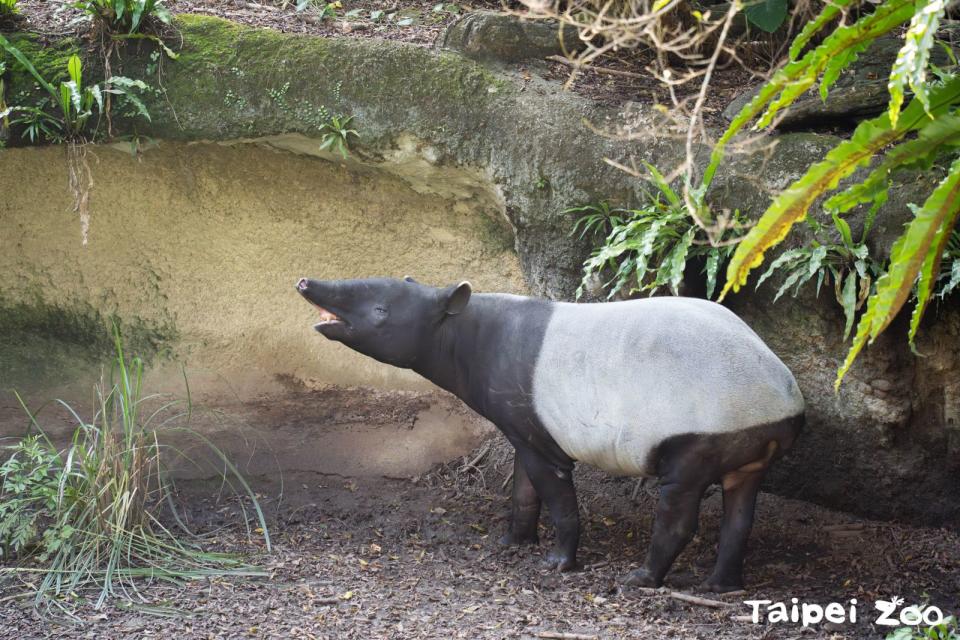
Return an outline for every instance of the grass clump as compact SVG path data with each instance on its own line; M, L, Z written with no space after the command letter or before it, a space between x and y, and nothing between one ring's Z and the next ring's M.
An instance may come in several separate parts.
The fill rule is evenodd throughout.
M137 356L127 361L118 330L114 331L116 353L111 371L97 387L94 416L86 422L65 402L59 401L77 421L67 447L58 449L23 403L34 432L8 448L12 454L0 468L0 558L8 565L0 568L0 583L19 582L41 612L75 617L79 607L90 602L97 610L113 599L139 604L148 602L141 589L154 581L178 582L214 575L264 575L236 555L205 551L200 544L202 539L189 532L177 515L172 499L174 487L163 466L164 448L158 438L158 431L186 430L191 412L190 402L142 394L143 364ZM239 484L241 491L252 503L268 551L271 545L264 517L255 496L234 465L212 443L196 433L223 465L226 482ZM175 525L165 524L158 515L168 507Z

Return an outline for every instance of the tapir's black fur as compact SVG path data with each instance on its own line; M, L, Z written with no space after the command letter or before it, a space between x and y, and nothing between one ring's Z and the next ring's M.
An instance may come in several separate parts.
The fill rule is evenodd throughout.
M308 301L337 316L337 321L316 324L316 329L328 338L388 364L411 369L462 399L468 406L498 427L516 449L511 526L502 543L536 543L541 501L546 502L557 531L558 546L548 556L548 564L561 570L574 569L579 538L579 513L572 475L574 461L561 449L538 418L532 398L534 369L553 309L549 301L515 296L472 294L467 283L438 290L412 281L377 278L341 281L300 280L296 288ZM763 446L772 440L780 444L779 453L791 445L803 422L802 415L785 421L724 434L683 434L666 439L653 451L648 465L661 478L661 496L651 543L644 567L627 576L631 583L659 586L673 561L696 531L700 500L706 488L728 472L764 456ZM731 590L742 586L742 562L762 472L749 474L744 482L724 493L725 514L716 569L705 585L716 590Z

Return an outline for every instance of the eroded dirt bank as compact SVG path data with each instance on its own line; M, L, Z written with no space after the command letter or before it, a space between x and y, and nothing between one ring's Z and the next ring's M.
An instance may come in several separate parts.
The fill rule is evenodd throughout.
M0 285L0 362L5 373L2 386L26 389L67 385L87 389L90 376L79 376L85 363L94 369L111 345L99 334L112 317L118 319L136 350L157 353L155 381L179 387L179 363L187 363L192 391L220 398L279 389L276 376L325 383L422 390L430 387L414 375L376 363L318 337L311 328L316 313L293 291L300 275L326 279L382 275L398 277L408 274L427 284L445 285L469 278L477 290L523 292L524 286L509 227L488 195L465 173L461 180L432 179L434 194L416 182L418 166L406 165L404 179L362 166L304 156L254 144L162 143L137 160L117 147L97 147L90 156L94 180L89 245L81 245L79 221L70 212L62 148L11 149L0 155L0 221L0 269L6 275Z

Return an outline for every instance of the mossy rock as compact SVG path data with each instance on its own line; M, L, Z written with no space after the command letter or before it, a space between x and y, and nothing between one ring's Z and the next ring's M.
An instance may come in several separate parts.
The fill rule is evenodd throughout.
M442 47L460 52L471 59L490 62L511 63L540 60L552 55L562 55L568 52L581 50L584 45L580 40L576 29L572 27L561 28L557 23L553 22L523 20L513 15L487 11L473 11L462 17L449 27L444 35Z

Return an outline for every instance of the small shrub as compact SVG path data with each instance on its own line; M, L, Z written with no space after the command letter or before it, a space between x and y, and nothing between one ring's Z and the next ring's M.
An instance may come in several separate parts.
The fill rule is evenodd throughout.
M93 20L97 25L102 27L109 33L133 34L138 32L146 21L154 19L164 24L169 24L172 18L170 11L164 4L164 0L68 0L64 5L80 10L86 18Z
M55 521L59 483L55 470L59 468L59 456L37 435L30 435L15 445L7 448L13 453L0 468L0 557L5 559L28 551L31 546L42 542L41 557L47 557L47 550L54 550L55 540L59 540L59 535L50 535Z
M320 126L321 137L320 149L324 151L334 151L339 152L344 159L349 155L349 150L350 136L358 137L360 135L353 129L349 129L349 123L353 120L353 116L331 115L327 121Z
M583 213L574 225L573 234L580 230L580 236L605 234L605 239L583 265L583 278L576 295L580 298L592 279L605 273L614 274L602 285L608 292L608 299L622 292L630 295L638 293L653 295L665 287L676 296L688 261L698 257L705 259L705 273L707 297L712 297L716 287L719 269L732 253L734 248L728 237L713 245L706 240L680 197L654 167L646 165L659 192L650 197L648 204L638 209L612 209L605 203L570 209L566 213Z
M261 575L234 555L207 552L163 524L156 514L166 504L172 504L172 482L164 472L158 430L186 430L182 424L192 412L189 403L165 402L156 408L160 398L142 395L143 363L139 358L126 359L119 334L115 331L116 354L109 379L96 387L97 408L90 421L83 420L68 404L60 402L78 421L68 446L60 452L51 442L32 413L23 405L36 432L12 447L13 455L0 468L0 544L5 559L16 559L16 564L0 573L0 577L32 574L36 579L23 582L31 586L37 607L71 616L85 595L92 592L95 609L115 597L130 598L142 580L178 580L213 575ZM270 543L263 515L253 493L229 460L203 437L196 433L243 488L254 507L269 551Z
M816 292L818 297L823 284L832 285L837 302L843 307L845 318L844 341L848 338L853 327L856 313L861 308L872 291L872 285L882 273L880 266L870 258L865 241L870 226L865 228L859 243L854 241L848 223L838 216L833 215L834 228L839 236L840 242L813 240L810 246L797 247L784 252L773 261L756 283L757 288L775 273L780 272L785 276L774 298L774 302L789 291L795 298L802 287L816 276ZM815 226L816 232L821 230Z

